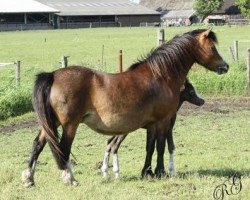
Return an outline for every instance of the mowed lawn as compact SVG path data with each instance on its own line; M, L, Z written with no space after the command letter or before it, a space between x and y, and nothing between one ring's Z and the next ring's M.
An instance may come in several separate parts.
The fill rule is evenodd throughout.
M11 130L11 124L17 124L34 119L34 114L30 113L20 117L9 119L1 124L0 142L1 146L0 157L0 199L6 200L11 199L35 199L39 200L50 199L139 199L146 200L159 199L213 199L213 194L215 187L223 183L235 174L241 177L242 190L236 195L227 195L225 190L225 199L241 199L248 200L250 196L250 125L250 112L249 108L250 102L249 98L238 100L228 98L216 102L208 98L204 108L190 107L181 109L174 132L174 137L176 146L175 157L175 164L178 175L174 177L167 177L160 180L156 179L150 180L141 179L140 173L144 163L145 153L145 130L141 129L130 134L121 146L119 153L120 163L120 179L115 181L110 167L110 178L102 179L98 164L102 159L105 147L105 142L108 137L97 134L84 125L80 125L73 145L72 152L76 159L76 164L72 170L81 184L77 187L64 185L60 179L61 173L57 168L48 146L46 146L39 159L35 176L36 186L28 189L23 187L21 180L21 171L27 167L27 160L30 155L32 143L37 133L37 128L35 127L21 129ZM168 165L168 154L166 150L165 160L166 170ZM153 169L156 163L156 155L153 159ZM227 182L227 190L230 191L231 185ZM10 129L3 130L7 125ZM242 100L245 104L241 105Z

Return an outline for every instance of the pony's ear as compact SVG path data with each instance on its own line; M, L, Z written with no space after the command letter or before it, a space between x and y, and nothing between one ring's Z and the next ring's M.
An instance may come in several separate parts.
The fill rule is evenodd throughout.
M181 86L180 91L181 92L183 92L185 89L185 83Z
M212 29L211 27L210 29L208 29L202 33L202 34L204 38L208 38L210 33Z
M217 38L215 34L212 30L212 26L211 28L206 30L202 33L202 37L205 39L209 38L210 39L214 42L217 43L218 43L218 42Z

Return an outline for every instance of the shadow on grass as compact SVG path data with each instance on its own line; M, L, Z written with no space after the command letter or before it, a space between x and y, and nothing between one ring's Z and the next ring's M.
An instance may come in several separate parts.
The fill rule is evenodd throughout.
M235 174L242 176L249 176L250 174L250 170L237 170L229 168L226 168L222 169L210 169L202 170L202 169L197 171L197 173L201 176L207 176L224 177L230 177L234 175Z
M215 177L231 177L236 174L236 175L241 176L250 176L250 170L238 170L230 168L223 168L221 169L201 169L196 171L178 172L177 177L180 178L185 179L189 177L194 175L198 175L200 177L212 176Z
M241 176L241 177L245 176L249 177L250 175L250 170L237 170L230 168L225 168L221 169L201 169L196 171L178 172L175 178L186 179L192 176L198 175L201 179L202 178L210 176L217 177L223 177L228 178L233 176L234 175ZM143 180L155 181L159 180L158 178L148 179L144 178L140 178L142 177L138 175L139 176L122 176L120 179L121 181L126 182L142 181ZM168 173L163 179L162 177L163 181L165 179L169 179L170 177Z

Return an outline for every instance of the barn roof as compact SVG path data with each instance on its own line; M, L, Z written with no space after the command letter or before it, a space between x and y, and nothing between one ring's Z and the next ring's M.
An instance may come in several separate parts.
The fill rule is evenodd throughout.
M142 5L155 10L192 10L193 8L193 6L194 0L141 0L140 3Z
M59 11L51 7L44 5L41 3L34 0L0 0L0 13L39 13L52 13L59 12Z
M50 7L52 7L60 11L61 12L57 15L64 16L91 15L160 15L160 13L135 3L128 0L71 0L73 1L67 0L36 0Z
M162 18L165 19L182 18L189 18L194 15L195 11L193 10L172 10L168 12L164 15L163 16Z

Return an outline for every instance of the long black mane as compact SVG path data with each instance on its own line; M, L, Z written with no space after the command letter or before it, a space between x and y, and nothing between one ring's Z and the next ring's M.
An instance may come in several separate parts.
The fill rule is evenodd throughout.
M128 70L132 70L136 68L143 63L147 63L155 77L161 77L168 78L170 74L175 74L173 75L178 76L187 69L185 68L190 61L190 59L195 59L195 54L197 50L198 52L197 45L197 41L195 36L207 30L205 29L198 29L193 31L187 32L180 36L176 36L171 40L154 49L147 55L143 57L135 63L131 65ZM213 42L217 43L217 39L214 32L210 31L208 36Z

